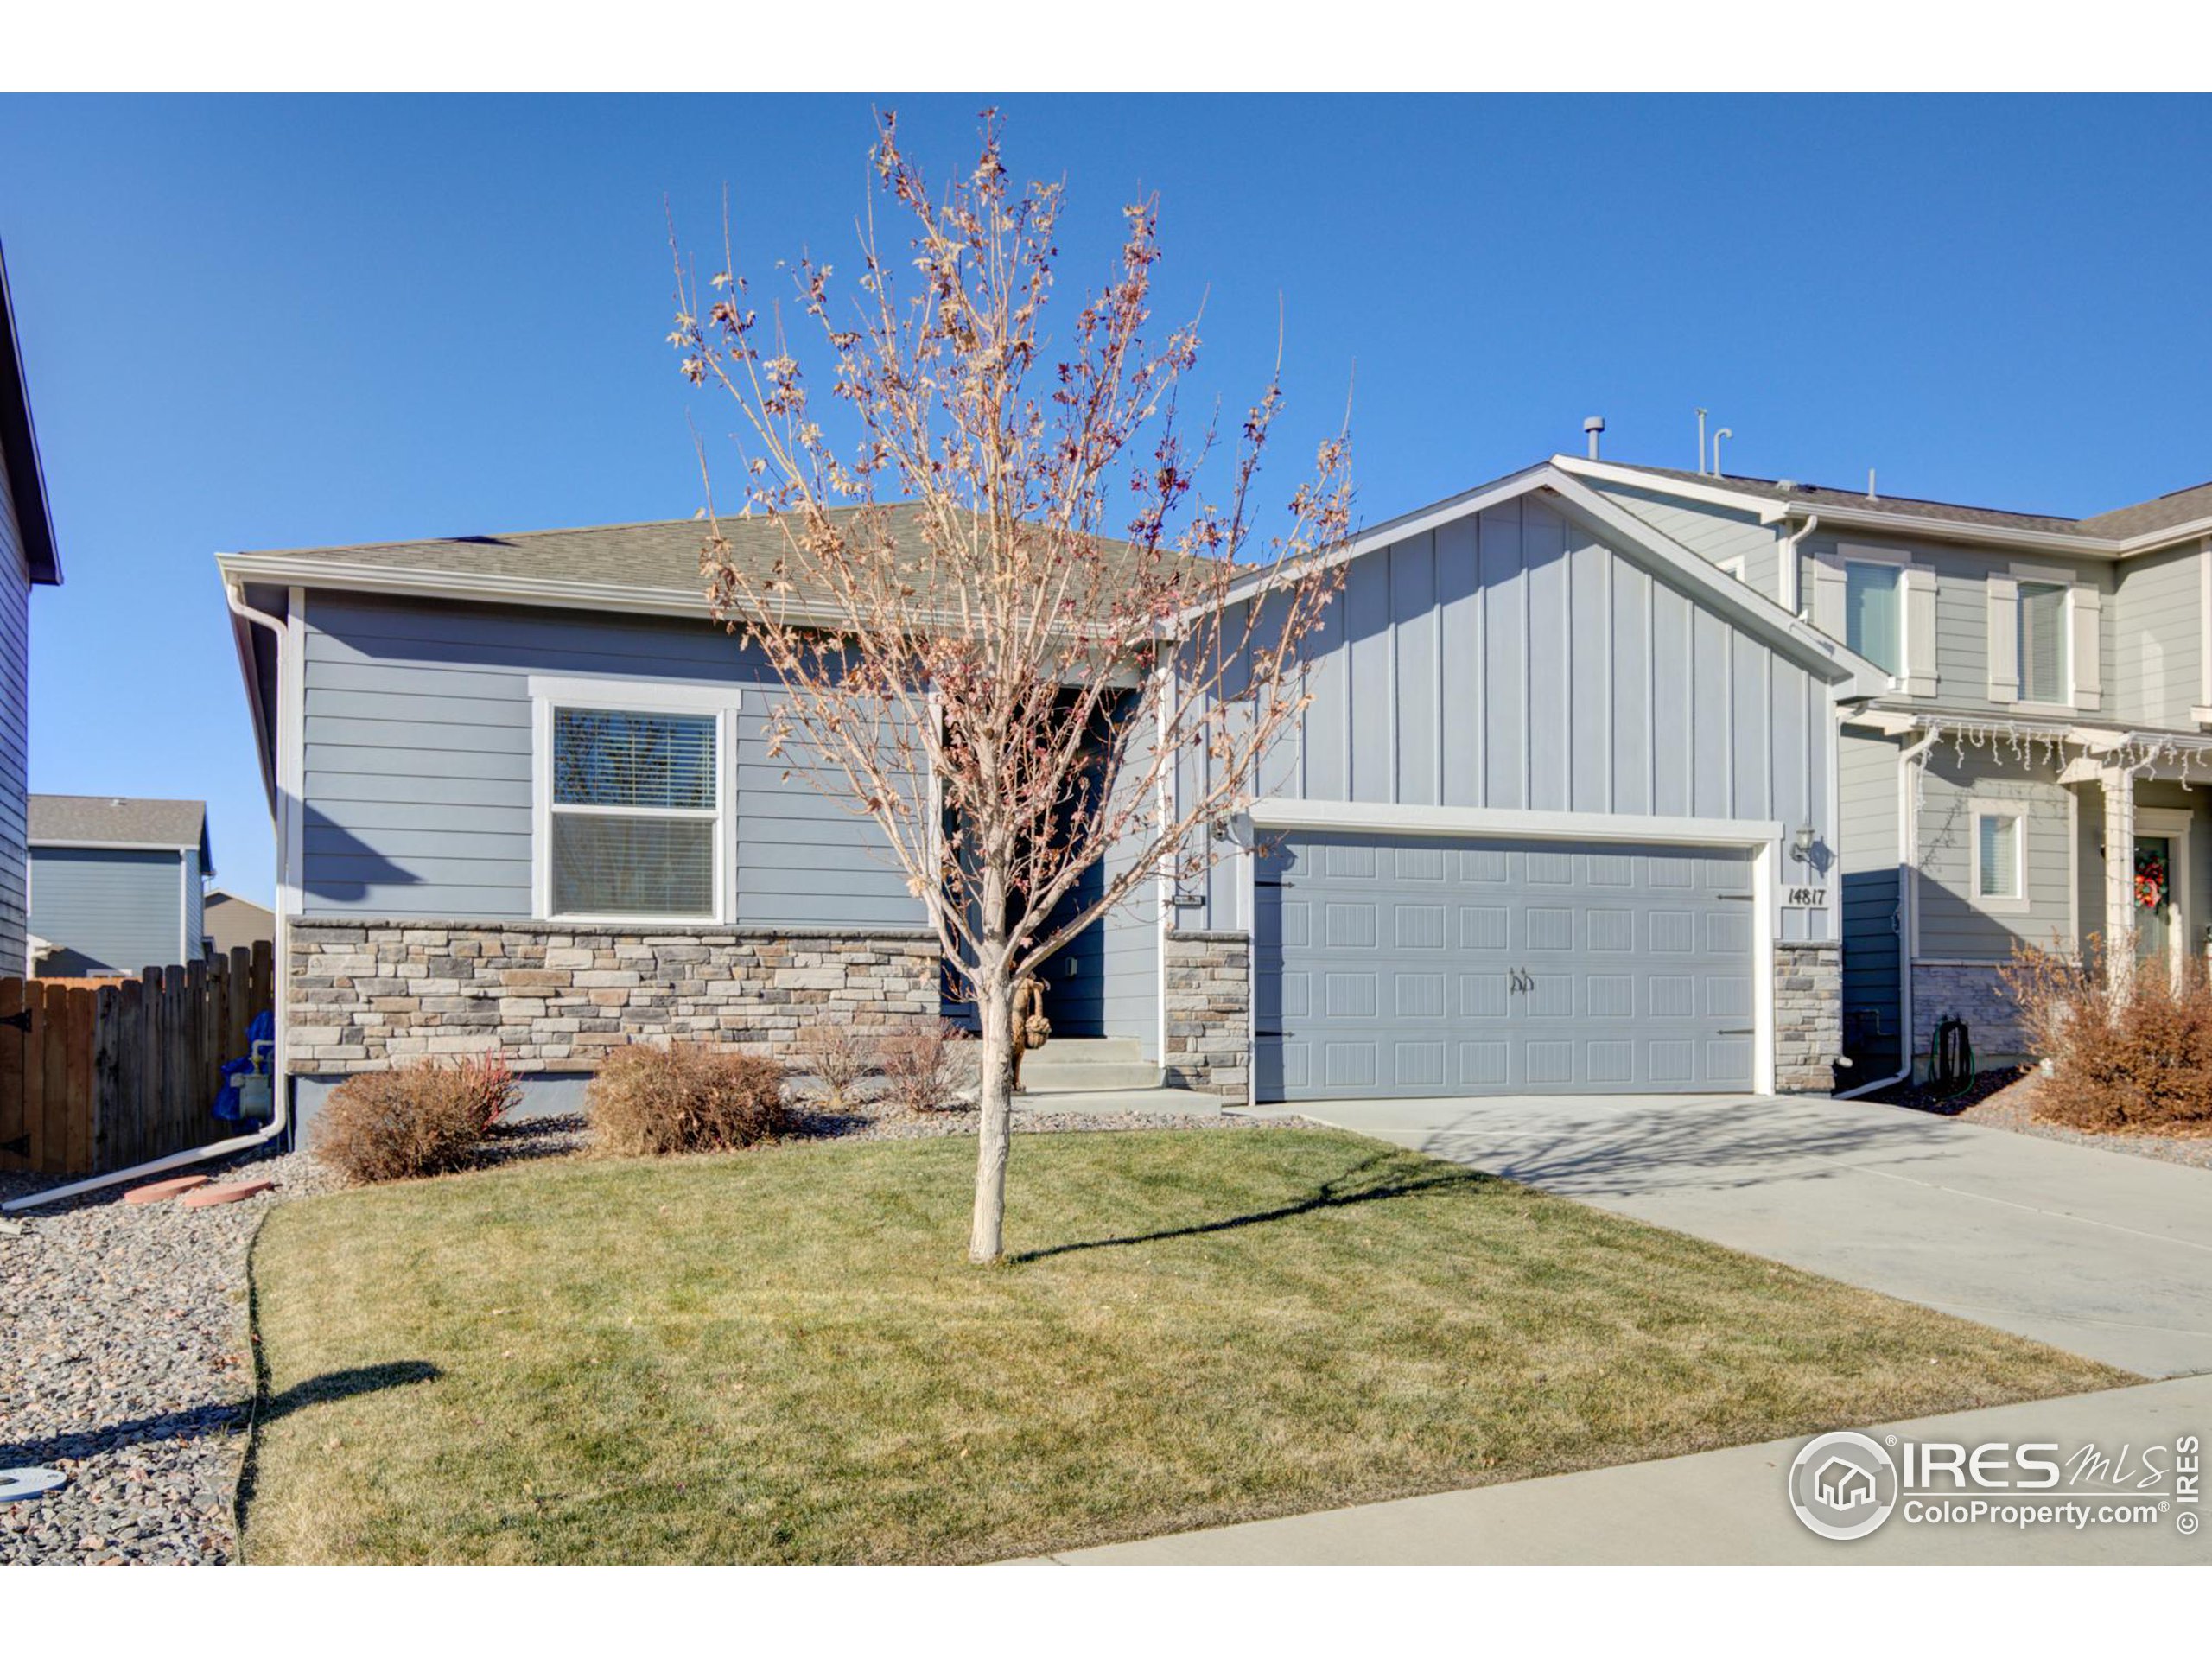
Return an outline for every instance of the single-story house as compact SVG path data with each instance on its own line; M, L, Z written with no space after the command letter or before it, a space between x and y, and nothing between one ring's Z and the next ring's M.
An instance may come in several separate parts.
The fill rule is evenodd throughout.
M1312 702L1245 814L1219 827L1228 856L1192 890L1155 893L1100 924L1054 980L1054 1036L1113 1039L1175 1081L1243 1098L1503 1091L1828 1090L1840 1048L1840 760L1843 721L1885 691L1890 676L1838 638L1561 461L1547 461L1372 529L1339 553L1346 580L1312 665ZM760 662L709 619L697 575L702 526L677 522L219 556L279 843L280 1065L304 1109L343 1075L414 1056L497 1050L543 1088L577 1077L610 1046L686 1034L780 1046L806 1020L935 1019L943 996L936 941L870 827L825 802L766 755L761 730L779 690ZM662 760L664 785L601 799L563 756L613 729ZM757 520L740 523L737 556L772 560L778 531Z
M275 938L274 914L270 909L219 887L211 887L206 893L203 907L203 925L210 954L216 958L226 958L233 949L266 943L273 948Z
M34 794L29 798L29 930L38 941L31 971L41 977L135 976L146 967L188 963L202 959L205 951L202 913L204 879L213 872L204 803L199 801Z

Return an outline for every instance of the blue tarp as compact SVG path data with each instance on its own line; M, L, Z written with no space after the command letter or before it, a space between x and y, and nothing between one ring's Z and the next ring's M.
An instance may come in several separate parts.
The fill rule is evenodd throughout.
M251 1055L255 1043L273 1042L273 1015L267 1011L255 1016L247 1031L249 1055L226 1062L220 1068L225 1083L212 1109L214 1117L226 1121L239 1121L243 1116L239 1102L239 1077L253 1069Z

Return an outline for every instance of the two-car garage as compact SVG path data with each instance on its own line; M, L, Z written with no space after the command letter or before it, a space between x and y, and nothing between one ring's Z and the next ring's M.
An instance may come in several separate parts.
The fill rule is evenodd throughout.
M1260 1100L1549 1092L1745 1090L1755 1087L1758 1031L1756 857L1749 847L1304 830L1262 836L1254 880L1254 1077Z

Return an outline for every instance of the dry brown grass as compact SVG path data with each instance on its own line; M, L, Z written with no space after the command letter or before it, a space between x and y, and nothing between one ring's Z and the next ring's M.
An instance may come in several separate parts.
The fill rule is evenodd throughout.
M294 1203L271 1212L253 1259L268 1400L245 1517L249 1559L301 1561L915 1561L984 1560L2117 1385L2122 1373L2018 1338L1348 1135L1315 1130L1025 1136L1011 1167L1009 1262L979 1270L963 1261L975 1149L966 1137L836 1145L789 1142L730 1157L651 1161L572 1160Z
M613 1051L588 1089L587 1103L594 1148L620 1157L736 1149L786 1134L793 1123L785 1096L786 1074L782 1065L766 1057L677 1042L666 1047L637 1044Z
M2041 949L2019 947L2001 975L2036 1054L2052 1062L2053 1073L2034 1094L2035 1116L2065 1127L2091 1132L2139 1130L2186 1133L2212 1130L2212 982L2201 959L2190 956L2177 977L2159 968L2141 968L2114 982L2100 941L2094 938L2079 963Z
M493 1123L514 1104L519 1091L511 1071L496 1056L446 1063L426 1060L350 1077L334 1089L315 1118L310 1146L315 1156L354 1183L369 1183L423 1177L465 1167Z

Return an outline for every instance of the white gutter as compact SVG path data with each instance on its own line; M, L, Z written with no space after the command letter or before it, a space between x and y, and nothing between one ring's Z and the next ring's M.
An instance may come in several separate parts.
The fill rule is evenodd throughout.
M1833 1095L1835 1099L1852 1099L1910 1079L1914 1071L1913 1038L1912 963L1916 953L1916 892L1919 877L1916 805L1909 779L1911 763L1941 739L1941 731L1933 731L1899 753L1900 832L1905 844L1901 849L1900 866L1907 870L1913 893L1909 899L1903 883L1899 890L1900 1044L1903 1069L1897 1073Z
M10 1212L48 1205L263 1146L289 1131L289 1092L283 1070L282 1020L278 1020L278 1042L271 1055L272 1116L269 1123L258 1130L2 1203L0 1210ZM281 654L287 626L283 620L245 606L238 586L226 583L226 596L232 613L251 624L270 629ZM287 980L289 932L280 916L276 934L271 991L272 1010L281 1000ZM280 810L290 811L293 803L280 796Z

